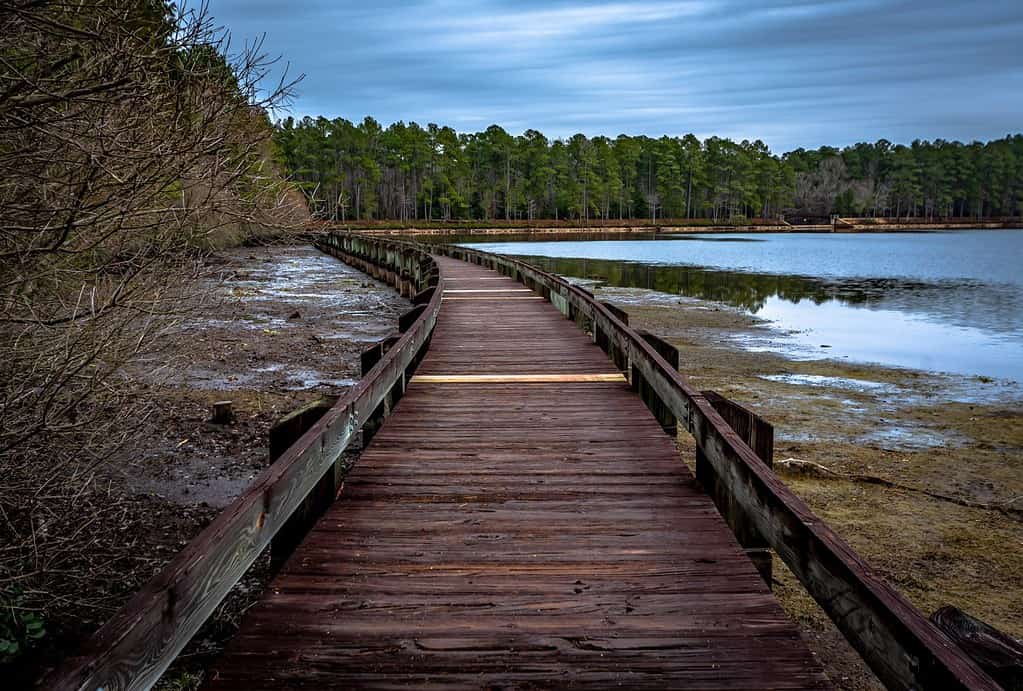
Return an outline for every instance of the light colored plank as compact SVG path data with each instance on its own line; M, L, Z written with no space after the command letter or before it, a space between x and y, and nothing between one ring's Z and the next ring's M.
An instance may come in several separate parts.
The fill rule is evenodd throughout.
M497 288L499 289L446 289L442 292L445 294L452 293L495 293L528 292L534 292L528 288L513 288L503 289Z
M464 300L544 300L543 296L525 296L521 297L515 296L489 296L485 297L444 297L441 299L445 301Z
M625 382L626 378L621 372L613 373L599 373L581 374L577 373L555 374L469 374L459 375L416 375L411 378L410 383L539 383L562 382Z

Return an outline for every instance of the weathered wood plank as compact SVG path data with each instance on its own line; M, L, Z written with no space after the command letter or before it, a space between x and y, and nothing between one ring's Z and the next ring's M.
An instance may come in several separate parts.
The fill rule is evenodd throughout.
M303 500L271 540L270 547L272 568L276 571L290 555L316 521L326 510L332 502L341 483L341 462L339 458L326 472L314 488ZM329 397L312 402L286 415L271 427L268 434L269 458L271 463L276 461L337 403L338 397Z
M626 382L625 376L620 373L568 374L527 374L510 373L506 374L487 374L417 375L411 378L411 383L519 383L592 382Z

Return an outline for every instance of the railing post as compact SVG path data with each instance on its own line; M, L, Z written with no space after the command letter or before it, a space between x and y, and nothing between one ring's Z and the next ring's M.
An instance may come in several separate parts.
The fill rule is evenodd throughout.
M403 333L411 327L426 308L426 304L420 304L415 306L411 309L399 316L398 326L399 328L399 332Z
M677 419L669 407L660 397L635 366L630 364L629 375L633 390L637 393L660 424L666 433L673 437L677 436ZM679 354L677 349L666 341L648 332L641 330L637 330L638 334L666 360L677 370L679 365Z
M367 446L382 425L385 418L389 416L397 402L404 394L405 380L403 376L392 388L363 424L362 429L362 439L363 447ZM399 336L391 336L382 340L362 353L360 360L362 376L366 376L398 340Z
M413 305L423 305L428 304L433 297L436 291L436 287L428 287L415 294L411 299Z
M625 372L629 371L627 351L618 345L618 339L613 338L610 333L606 334L601 329L597 334L597 344L608 356L619 370ZM628 325L628 314L619 308L608 302L600 302L613 316L626 325Z
M612 303L607 301L601 301L601 303L611 314L625 325L629 325L629 318L628 313L623 310Z
M276 572L303 539L310 529L334 501L341 486L344 472L343 461L339 458L294 511L271 540L270 547L271 569ZM326 397L297 409L283 417L271 427L268 434L270 464L275 461L302 436L336 403L337 398Z
M711 464L698 448L696 459L696 477L714 502L722 516L731 528L738 541L769 587L772 583L773 561L768 542L755 527L754 522L743 510L733 494L720 481ZM702 391L703 396L734 431L757 455L769 467L773 467L773 426L748 409L713 391Z

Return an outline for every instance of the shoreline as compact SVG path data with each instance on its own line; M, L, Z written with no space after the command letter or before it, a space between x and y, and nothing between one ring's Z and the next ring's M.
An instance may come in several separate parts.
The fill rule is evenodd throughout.
M637 289L594 287L594 294L628 312L632 326L656 333L680 349L681 370L699 390L713 389L754 410L775 426L775 468L780 477L881 575L926 615L945 604L955 604L1013 637L1023 633L1023 552L1005 546L1023 544L1023 478L1018 470L1023 460L1023 395L982 379L828 359L795 359L761 345L776 333L771 324L725 304ZM859 691L882 688L835 627L776 558L774 591L838 688ZM683 457L691 466L691 442L682 435L678 443ZM753 351L743 341L759 344Z
M684 224L628 223L609 225L582 225L570 226L537 224L533 225L490 225L483 221L478 224L457 224L441 226L376 227L372 225L348 224L333 224L324 227L331 230L344 230L372 235L437 236L457 236L528 235L547 236L551 235L638 234L655 235L717 233L768 233L783 234L798 233L871 234L913 232L923 233L956 230L1012 230L1023 229L1023 220L995 221L990 220L935 222L892 221L880 222L876 219L836 219L836 223L795 225L789 224L751 224L747 225L709 224L688 225Z

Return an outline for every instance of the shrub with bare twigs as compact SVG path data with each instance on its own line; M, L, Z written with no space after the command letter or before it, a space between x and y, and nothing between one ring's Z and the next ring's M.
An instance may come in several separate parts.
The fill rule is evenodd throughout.
M55 0L13 0L0 5L0 472L0 606L7 614L0 638L15 647L0 656L16 656L20 634L40 635L37 623L24 632L18 612L52 613L66 606L100 607L95 592L75 596L73 582L89 569L104 571L115 581L125 573L123 552L109 548L113 537L102 526L127 507L108 500L97 471L117 446L132 437L122 422L142 415L122 372L125 364L158 347L164 330L203 297L194 293L203 250L226 241L237 242L268 227L286 227L301 219L271 161L269 113L287 100L293 82L262 89L271 65L257 44L232 54L226 33L213 23L205 8L183 9L163 0L97 0L86 3Z

